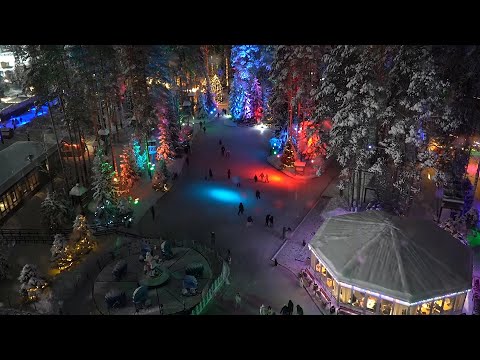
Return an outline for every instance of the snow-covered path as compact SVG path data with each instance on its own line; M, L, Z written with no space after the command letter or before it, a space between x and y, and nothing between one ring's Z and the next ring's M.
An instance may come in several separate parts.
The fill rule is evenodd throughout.
M290 299L304 308L305 314L315 314L320 313L305 291L301 289L293 275L281 267L273 267L269 260L283 243L281 236L283 226L296 227L324 190L331 178L326 176L305 182L293 179L276 170L266 162L271 132L265 129L262 133L255 128L229 127L224 125L222 117L208 124L206 134L199 133L193 144L189 167L185 168L174 187L158 201L155 207L155 220L148 211L138 224L137 228L140 233L146 235L172 234L176 239L210 242L210 231L216 232L216 246L224 254L229 248L232 253L232 284L225 289L224 296L218 297L206 312L210 314L225 314L234 313L233 298L237 290L242 295L243 309L235 313L256 314L261 304L270 305L278 313L282 306ZM253 176L268 173L270 183L253 182ZM274 228L269 228L264 225L267 212L274 216ZM220 138L231 155L229 159L222 157L219 142ZM239 201L245 205L244 216L237 215ZM255 221L252 227L246 227L246 219L250 214ZM204 180L210 167L213 173L213 180ZM254 193L258 189L261 193L261 199L257 200ZM227 171L230 167L232 179L227 179ZM239 189L235 183L238 179L242 185Z

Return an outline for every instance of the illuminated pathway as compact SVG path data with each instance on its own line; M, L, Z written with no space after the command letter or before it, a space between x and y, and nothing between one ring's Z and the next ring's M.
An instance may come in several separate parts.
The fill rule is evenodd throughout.
M138 230L145 235L171 234L178 240L192 239L209 243L211 230L216 233L216 245L224 254L228 248L232 253L232 284L226 288L224 296L216 299L207 310L207 314L233 314L233 296L238 290L241 294L244 308L237 313L256 314L261 304L270 305L278 313L283 305L290 299L303 307L305 314L320 313L305 291L301 289L292 274L280 267L273 267L269 260L282 244L281 234L283 225L293 228L298 225L326 187L329 179L324 177L304 182L295 180L272 168L266 161L271 134L268 130L261 133L253 128L236 128L224 126L222 118L207 125L207 133L200 132L194 142L190 159L190 166L185 168L172 190L160 199L155 208L155 222L149 210L139 223ZM268 172L270 183L254 183L253 176L262 172ZM231 153L230 160L221 156L219 138ZM274 215L274 228L268 228L264 225L266 213ZM239 201L245 205L244 216L237 215ZM250 214L254 219L254 225L246 228L246 219ZM204 180L210 167L213 172L213 181ZM258 188L261 193L261 199L256 201L255 192ZM227 179L227 168L232 171L232 180ZM239 189L234 183L239 176L241 184Z

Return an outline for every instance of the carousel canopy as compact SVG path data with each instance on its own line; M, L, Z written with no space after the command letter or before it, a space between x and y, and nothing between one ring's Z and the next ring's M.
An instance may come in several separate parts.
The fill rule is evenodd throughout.
M311 241L310 248L338 281L393 297L410 303L465 290L471 288L472 276L472 255L471 250L432 222L391 216L381 211L367 211L327 218Z

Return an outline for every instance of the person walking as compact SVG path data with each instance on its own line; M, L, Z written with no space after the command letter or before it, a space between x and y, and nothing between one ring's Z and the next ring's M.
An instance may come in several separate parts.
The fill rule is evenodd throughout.
M209 178L212 179L213 177L213 173L210 167L209 172Z
M270 216L269 223L270 223L270 227L273 227L273 220L274 222L273 216Z
M265 174L264 176L263 171L260 175L260 178L262 182L264 182L264 178Z
M270 215L271 214L267 214L265 220L265 226L268 226L269 225Z
M239 189L241 187L240 180L238 180L238 183L237 181L236 185Z
M268 174L265 174L265 182L268 183L269 183L269 181Z
M228 179L232 178L231 177L231 170L229 169L228 168L227 173Z
M160 303L159 308L160 315L164 315L164 306L165 305L161 304Z
M151 206L150 211L151 209L152 219L155 219L155 211L154 206Z
M203 128L204 134L206 134L206 128L204 125Z
M221 148L221 153L223 157L225 154L225 148L223 145Z
M220 138L219 143L219 145L222 145L222 140Z
M296 310L296 314L299 315L304 315L303 308L299 305L297 303Z
M274 266L278 266L278 262L276 258L274 258Z
M256 183L258 180L258 178L256 174L254 176L254 182Z
M290 299L288 302L288 315L293 315L294 305L292 301Z
M203 125L202 121L201 120L199 123L200 127L201 130Z
M256 199L260 199L260 191L258 190L256 190Z
M260 315L265 315L267 314L267 310L264 304L263 303L260 307L259 311Z
M211 234L211 245L213 249L215 246L215 238L216 240L215 232L212 231Z
M267 315L273 315L273 311L271 306L268 306L267 313Z
M242 202L240 202L239 205L238 210L239 208L238 212L237 216L238 215L242 214L243 216L244 210L244 206Z
M235 309L239 309L241 306L241 297L238 291L235 296Z
M281 310L280 313L282 315L289 315L289 313L288 306L286 305L284 305Z

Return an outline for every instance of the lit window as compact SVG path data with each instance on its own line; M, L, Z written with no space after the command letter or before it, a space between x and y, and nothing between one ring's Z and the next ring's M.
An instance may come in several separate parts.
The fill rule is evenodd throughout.
M378 298L372 295L368 295L367 299L367 303L366 306L367 310L374 312L376 312L377 302L378 302Z

